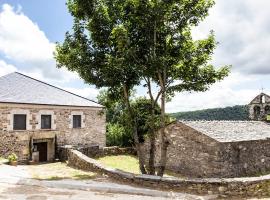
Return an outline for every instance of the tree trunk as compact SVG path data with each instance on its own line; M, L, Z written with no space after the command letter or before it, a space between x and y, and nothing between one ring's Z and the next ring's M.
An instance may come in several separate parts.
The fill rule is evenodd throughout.
M155 175L155 132L151 127L150 138L150 143L149 158L149 174L151 175Z
M139 161L139 167L142 174L146 174L145 166L144 163L144 159L141 148L141 144L139 143L139 139L137 129L137 123L134 114L130 105L129 97L129 93L126 85L123 86L125 101L129 114L133 131L133 134L135 146L137 153Z
M155 118L155 100L152 94L152 90L150 78L148 77L146 82L147 82L148 91L151 102L151 114L150 131L150 144L149 155L149 159L148 168L149 166L148 173L151 175L155 175L155 140L156 139L155 134L155 130L154 125L155 121L154 116Z
M159 80L162 92L161 97L161 127L160 131L161 137L161 151L160 164L157 175L159 176L163 176L166 167L167 155L167 150L169 143L165 133L166 120L165 113L166 94L165 83L165 78L166 76L164 71L163 73L163 77L159 72Z

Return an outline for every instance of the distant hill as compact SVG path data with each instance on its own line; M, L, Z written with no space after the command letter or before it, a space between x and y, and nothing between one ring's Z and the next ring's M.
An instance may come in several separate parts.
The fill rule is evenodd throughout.
M178 120L248 120L249 118L248 107L245 105L238 105L231 107L219 108L209 109L194 111L184 112L170 113L169 115L177 119Z

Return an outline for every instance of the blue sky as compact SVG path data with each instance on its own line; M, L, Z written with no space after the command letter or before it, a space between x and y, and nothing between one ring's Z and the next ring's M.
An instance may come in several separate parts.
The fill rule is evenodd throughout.
M212 62L217 66L228 65L232 65L232 71L229 77L223 81L210 87L210 90L204 93L187 93L177 94L167 105L167 112L194 110L207 108L231 106L239 104L247 104L254 96L260 92L263 86L266 93L270 93L270 13L268 9L270 6L269 0L216 0L216 5L211 9L209 17L192 31L195 39L203 38L208 34L210 30L214 30L219 44L215 52L214 57ZM72 18L68 12L65 4L65 0L0 0L0 76L14 71L18 71L33 77L61 87L86 97L94 99L99 91L92 86L84 84L77 75L70 72L64 69L56 69L53 54L55 43L63 41L65 32L72 29ZM144 91L140 87L138 91L140 95L145 95Z

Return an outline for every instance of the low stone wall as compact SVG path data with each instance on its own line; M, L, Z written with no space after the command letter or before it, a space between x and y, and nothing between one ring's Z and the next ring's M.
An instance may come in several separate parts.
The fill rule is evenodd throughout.
M66 146L62 146L58 147L58 155L60 160L63 161L67 160L68 158L68 151L71 149L77 150L87 156L92 158L96 158L111 155L126 155L124 154L132 155L136 155L136 151L134 148L130 147L125 148L121 148L117 146L109 147L104 147L100 148L99 146L80 146L64 145Z
M124 154L131 155L136 155L136 151L135 149L131 147L127 147L123 148L116 146L112 146L114 147L105 147L101 149L100 150L99 154L97 155L100 157L110 155L126 155Z
M250 197L255 196L270 196L270 175L258 177L234 178L228 178L224 179L216 178L206 178L202 179L196 178L184 179L168 177L163 177L147 175L137 175L119 170L107 167L104 166L94 159L90 158L78 151L70 149L68 152L68 165L82 170L91 171L99 173L105 174L115 179L122 181L147 187L153 187L158 188L162 190L170 190L182 192L187 192L201 194L213 194L233 196L246 196Z

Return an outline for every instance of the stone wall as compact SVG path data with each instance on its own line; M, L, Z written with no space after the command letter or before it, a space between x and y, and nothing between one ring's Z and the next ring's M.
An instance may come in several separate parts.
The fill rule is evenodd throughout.
M135 149L131 147L121 148L117 146L109 147L89 146L78 146L70 145L67 145L63 146L59 146L58 149L59 160L64 161L68 160L68 151L71 150L77 150L87 156L91 158L97 158L105 156L120 155L126 155L124 154L132 155L136 155L136 151Z
M170 170L174 171L185 176L200 177L214 177L220 175L223 170L223 163L219 161L220 147L218 143L214 140L192 129L185 125L179 126L178 123L173 123L167 126L165 130L168 137L169 143L167 154L167 163L166 168ZM161 147L160 144L160 134L157 139L156 150L156 165L159 165ZM149 142L147 139L143 147L144 151L147 152L145 156L146 164L148 159L149 153Z
M222 143L219 145L221 146L220 151L221 151L220 156L220 161L224 166L225 172L222 172L228 177L232 177L247 176L263 174L270 172L270 141L268 138L267 140L249 141Z
M167 163L166 168L176 172L184 176L195 177L235 177L248 176L263 173L270 171L270 140L253 141L224 143L219 142L181 123L173 123L168 125L165 130L168 137L169 143L167 155ZM159 143L160 139L158 135L156 147L156 158L155 163L158 167L160 158L160 150L161 148ZM148 164L149 140L147 140L143 146L144 151L148 153L145 154L145 160Z
M36 105L18 104L4 104L0 103L0 155L5 157L14 152L18 155L20 160L23 160L29 158L29 147L30 137L31 135L33 140L38 139L54 139L57 135L57 145L97 145L103 148L106 144L106 139L105 134L106 130L105 123L105 117L102 113L102 108L57 106ZM27 122L29 125L25 131L13 131L12 128L13 124L12 122L14 113L20 114L20 112L27 113ZM49 112L53 114L52 119L52 130L40 130L40 115L49 113ZM72 113L82 113L82 128L72 128ZM47 147L53 148L55 144L51 144ZM55 153L51 151L50 154Z
M120 181L121 183L124 182L157 189L164 190L193 193L200 194L214 194L221 195L221 199L227 196L234 196L237 200L239 196L244 197L251 197L255 196L258 197L260 196L269 197L270 193L270 175L263 176L259 177L235 178L183 178L185 179L170 177L163 177L147 175L138 175L111 168L104 166L100 163L94 159L88 157L80 152L76 150L69 150L68 155L68 165L79 169L108 175L110 177Z
M20 160L24 160L28 159L29 153L29 140L28 133L20 133L16 132L8 133L9 134L0 131L1 136L0 141L0 156L7 157L12 153L14 152L20 159Z

